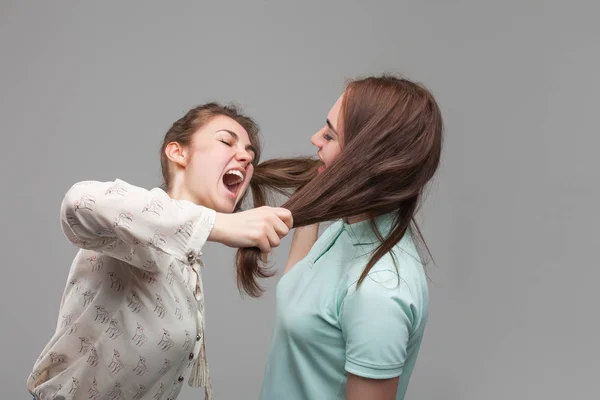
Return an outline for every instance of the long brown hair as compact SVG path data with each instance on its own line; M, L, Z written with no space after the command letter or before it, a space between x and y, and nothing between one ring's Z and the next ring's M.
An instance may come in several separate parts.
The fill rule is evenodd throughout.
M171 142L176 142L184 146L190 146L194 133L213 118L221 115L231 118L242 126L248 134L250 142L255 150L254 158L252 163L256 167L260 161L261 147L259 133L259 127L255 120L242 113L241 109L236 104L223 105L217 102L210 102L195 107L191 109L182 117L173 123L165 135L160 150L160 157L163 182L162 186L167 192L170 188L171 178L171 172L168 158L165 152L166 146ZM245 193L238 203L235 211L238 211L242 204L246 195Z
M295 227L361 215L368 216L374 231L381 241L363 271L357 284L360 285L376 262L393 248L409 230L424 244L423 238L415 221L415 216L425 187L437 170L441 155L443 124L440 110L432 94L422 85L403 78L386 75L351 81L346 88L340 111L340 127L344 138L342 151L335 163L320 174L315 171L320 161L308 158L282 159L266 161L256 167L251 187L256 207L266 202L265 191L270 189L285 193L298 189L282 206L292 212ZM263 291L256 278L274 275L264 264L266 260L258 248L238 249L236 260L238 287L253 297L259 297ZM385 239L377 229L373 218L386 213L395 213L395 221Z

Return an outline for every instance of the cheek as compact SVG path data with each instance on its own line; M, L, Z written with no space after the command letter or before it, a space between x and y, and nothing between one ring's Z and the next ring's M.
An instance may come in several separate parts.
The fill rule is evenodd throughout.
M248 187L253 176L254 171L254 167L255 166L251 165L247 168L246 173L246 179L244 183L244 185L242 189L245 193L245 191Z
M197 165L201 165L202 167L212 171L214 170L218 170L221 172L227 165L230 161L233 153L228 147L224 146L216 146L208 151L200 152L194 154L194 160Z
M330 163L334 162L337 159L341 152L341 149L337 143L335 144L330 144L327 149L327 158Z
M189 183L205 185L210 183L220 176L225 165L222 161L223 157L214 157L214 155L206 154L195 154L193 158L186 168L188 177L192 181Z
M335 158L339 157L339 156L341 153L341 149L339 145L337 143L334 149L334 156Z
M253 176L254 170L254 165L250 164L247 169L246 172L247 181L249 182Z

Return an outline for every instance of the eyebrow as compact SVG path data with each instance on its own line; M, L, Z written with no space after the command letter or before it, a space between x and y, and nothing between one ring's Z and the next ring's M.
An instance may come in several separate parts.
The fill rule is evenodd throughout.
M229 133L232 138L237 141L239 140L239 136L234 132L227 129L221 129L216 132L217 133L223 131ZM247 151L252 151L255 156L256 153L256 149L251 145L249 145L245 147Z
M335 134L339 136L338 132L336 130L333 126L329 119L327 119L326 122L328 126Z

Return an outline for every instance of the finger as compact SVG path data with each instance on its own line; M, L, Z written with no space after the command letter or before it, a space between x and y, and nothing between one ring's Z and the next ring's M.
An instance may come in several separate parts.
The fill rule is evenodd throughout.
M267 233L267 237L271 248L278 247L280 244L280 240L279 236L274 229L268 229Z
M290 229L282 220L278 218L274 218L275 220L273 224L273 227L275 231L279 238L282 238L287 235Z
M271 247L268 239L266 236L262 236L264 237L260 239L262 240L259 240L258 245L259 248L262 253L268 253L271 251Z
M290 230L293 226L293 219L292 215L290 211L284 208L274 208L275 213L288 227Z

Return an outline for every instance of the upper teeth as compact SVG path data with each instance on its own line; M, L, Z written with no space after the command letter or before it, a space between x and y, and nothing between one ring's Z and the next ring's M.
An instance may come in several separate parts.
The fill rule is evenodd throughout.
M231 170L225 173L228 174L232 174L238 176L242 181L244 178L244 176L240 171L236 170Z

